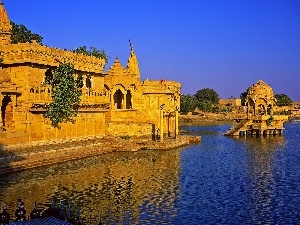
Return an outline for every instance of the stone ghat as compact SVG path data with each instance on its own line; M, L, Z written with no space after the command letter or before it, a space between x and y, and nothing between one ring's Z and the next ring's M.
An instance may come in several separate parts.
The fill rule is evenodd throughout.
M93 137L51 141L36 142L28 144L24 144L1 146L0 153L0 174L15 172L37 167L79 159L117 151L127 151L150 150L165 150L188 145L192 143L198 143L202 140L200 136L194 136L182 135L175 139L166 139L162 142L152 140L148 138L138 137L130 137L127 141L125 137Z

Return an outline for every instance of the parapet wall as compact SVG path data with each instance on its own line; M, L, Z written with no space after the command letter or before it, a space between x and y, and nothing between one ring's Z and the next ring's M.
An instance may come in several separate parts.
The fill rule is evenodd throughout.
M146 80L142 82L144 93L156 93L154 92L160 93L160 92L164 93L168 93L172 94L177 93L179 96L180 92L181 85L179 82L173 81L168 81L164 80L154 81Z
M97 58L92 56L88 56L81 54L74 53L69 51L63 50L56 48L50 48L46 46L41 45L36 42L32 43L22 43L6 45L0 45L1 56L4 61L4 65L11 64L21 64L25 63L46 65L51 66L58 66L60 62L71 62L74 66L75 70L91 72L96 73L102 73L105 65L105 60Z

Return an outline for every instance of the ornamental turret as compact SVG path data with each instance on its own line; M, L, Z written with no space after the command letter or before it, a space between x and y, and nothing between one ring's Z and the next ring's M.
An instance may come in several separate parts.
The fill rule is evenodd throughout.
M0 44L3 45L10 44L11 40L11 26L9 18L7 13L4 7L4 5L2 1L0 0Z
M134 50L132 43L130 43L131 50L127 65L127 70L129 75L133 75L137 77L138 78L140 78L140 73L138 63L138 61L135 53Z

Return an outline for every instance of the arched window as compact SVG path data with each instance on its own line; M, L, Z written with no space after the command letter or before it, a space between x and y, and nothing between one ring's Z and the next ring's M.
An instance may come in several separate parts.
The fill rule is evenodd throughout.
M122 109L122 103L124 98L124 94L122 93L120 89L118 89L114 94L114 106L115 104L117 109Z
M128 90L126 94L126 109L131 109L132 107L132 96L130 90Z
M77 78L77 82L78 88L83 88L84 84L83 81L83 77L80 73Z
M50 85L53 79L53 75L51 69L47 69L47 71L45 73L45 82L44 80L45 84L46 84Z

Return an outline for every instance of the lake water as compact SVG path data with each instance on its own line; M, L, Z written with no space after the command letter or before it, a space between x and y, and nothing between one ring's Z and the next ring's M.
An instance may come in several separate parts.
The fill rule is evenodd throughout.
M9 208L10 215L14 214L18 198L22 198L28 212L32 211L35 200L41 209L48 207L54 198L57 204L61 201L65 209L68 203L76 215L77 207L81 207L81 214L87 224L97 224L99 214L107 224L259 224L300 224L300 123L285 123L285 131L283 136L243 138L239 139L221 136L224 132L230 128L231 124L218 123L187 126L180 127L190 134L202 136L202 143L193 145L183 148L164 151L142 151L131 153L122 152L106 154L95 157L26 171L8 175L0 176L0 205L6 204Z

